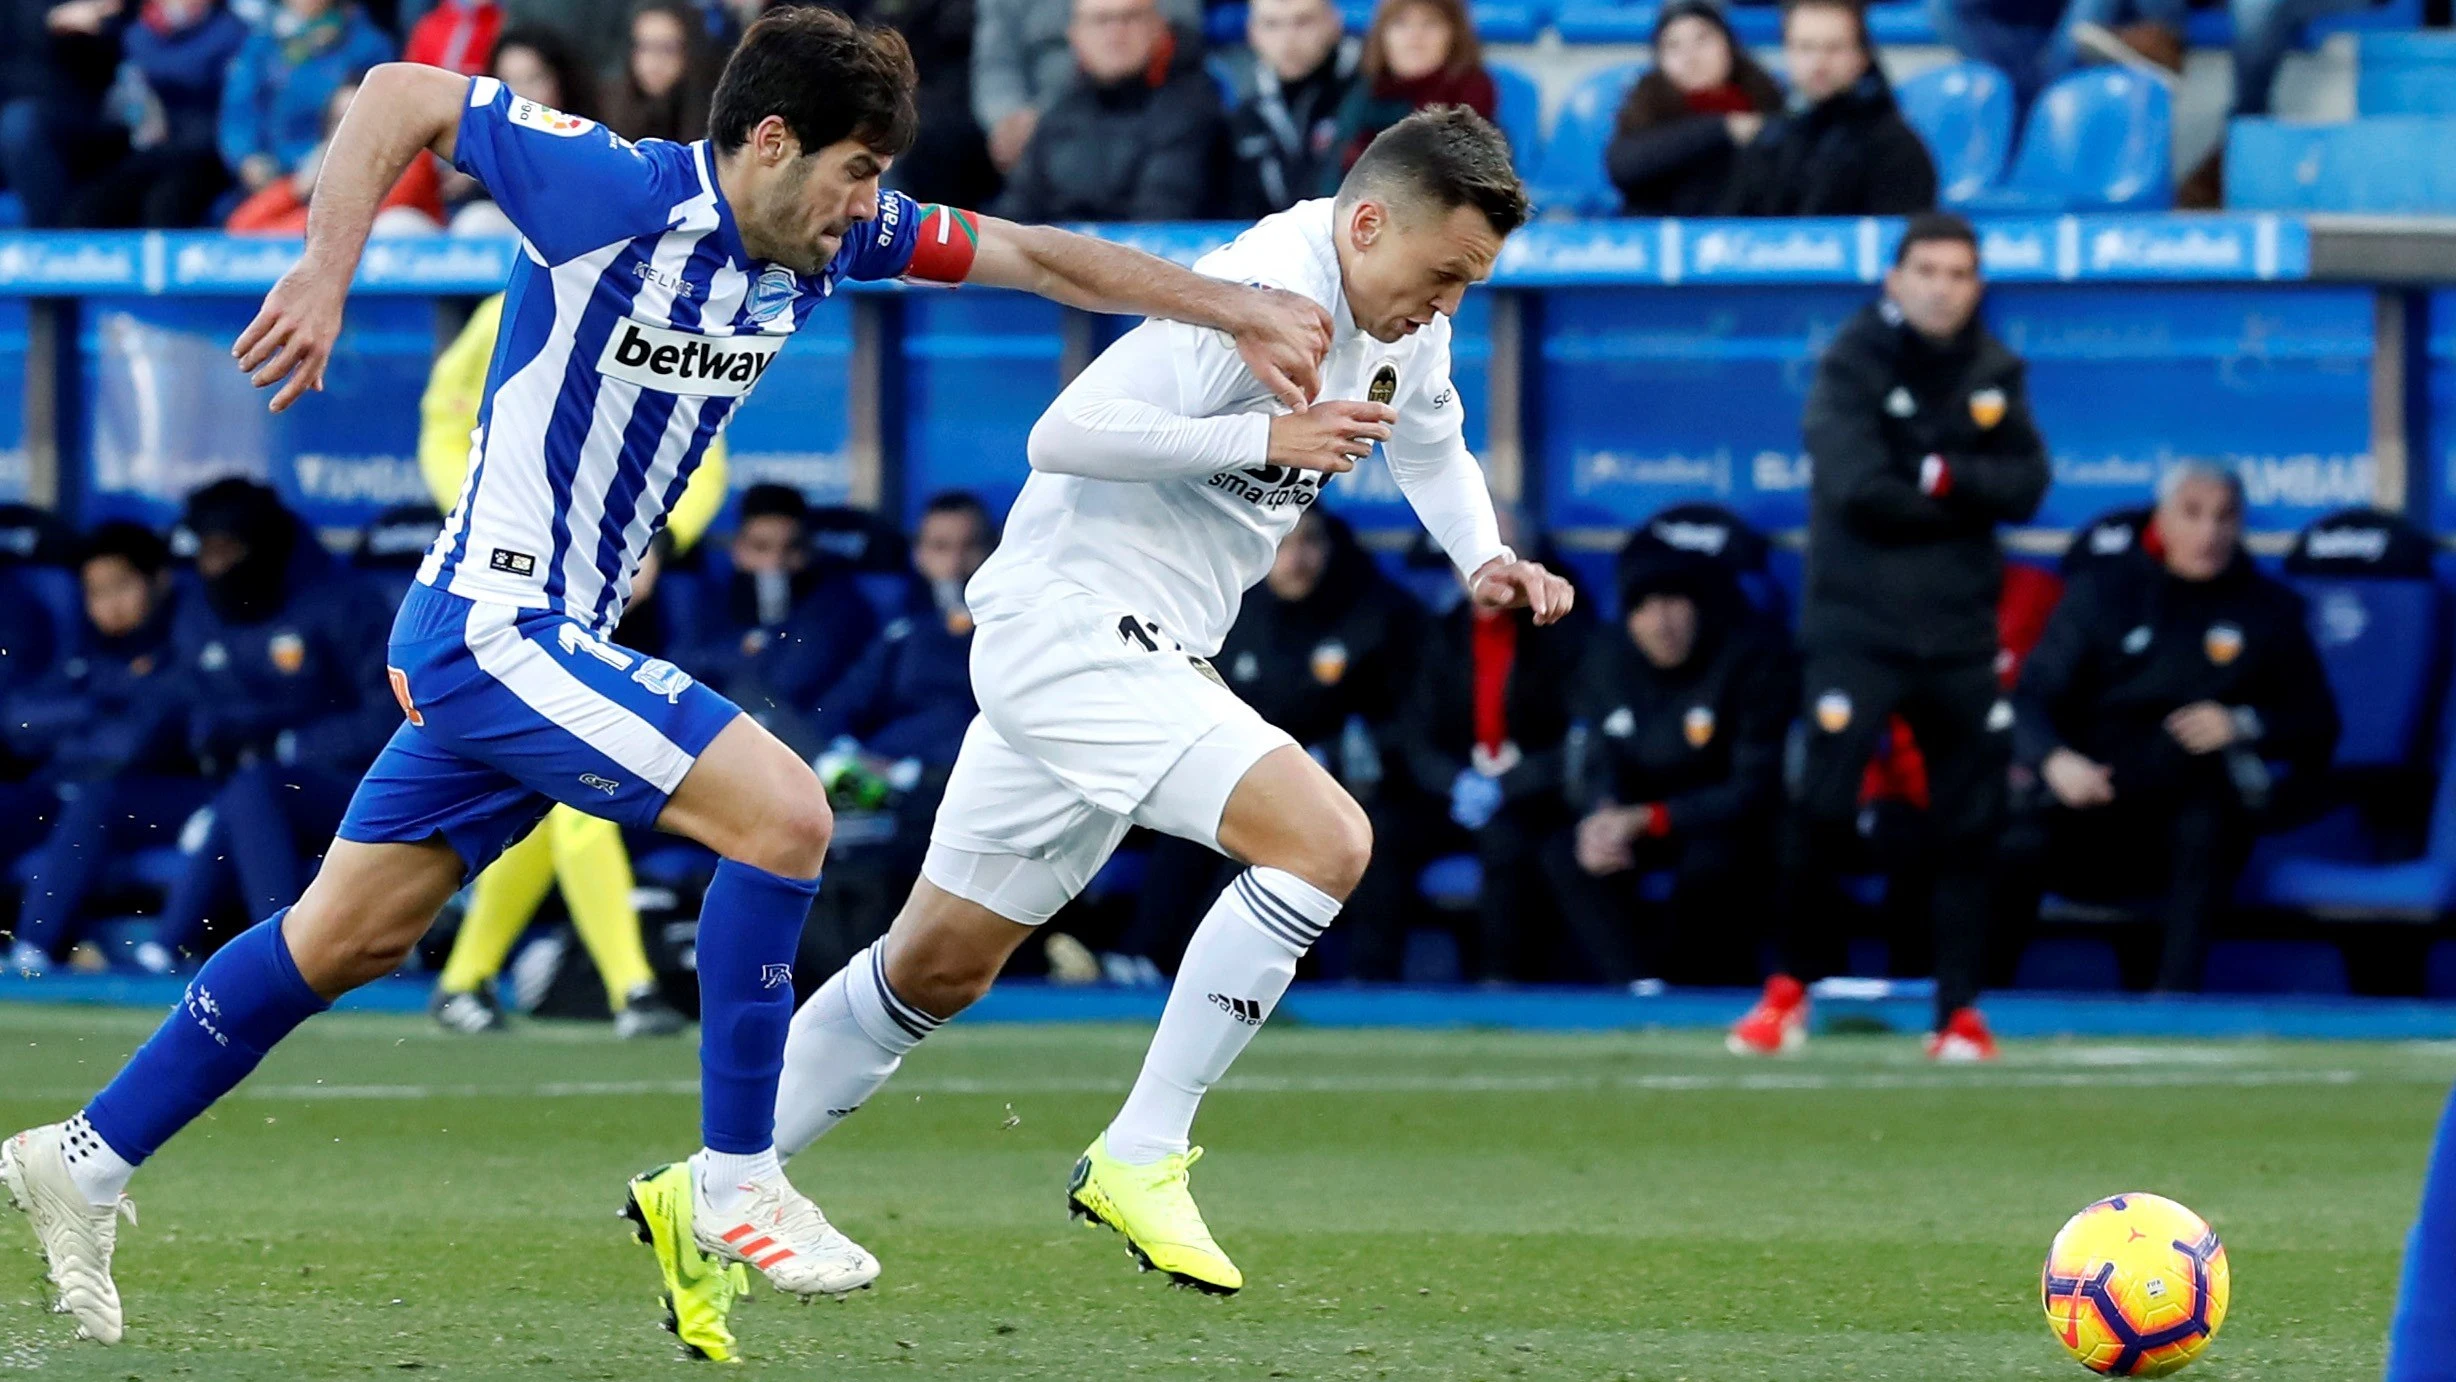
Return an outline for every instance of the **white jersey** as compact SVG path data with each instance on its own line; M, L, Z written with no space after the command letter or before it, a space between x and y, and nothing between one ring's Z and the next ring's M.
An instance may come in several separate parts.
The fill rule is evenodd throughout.
M1331 476L1267 463L1269 419L1287 410L1251 375L1225 333L1152 319L1117 341L1062 393L1034 429L1029 450L1033 470L1008 518L1002 545L970 582L966 601L984 622L1086 589L1136 611L1189 652L1213 656L1236 618L1242 594L1266 575L1278 545ZM1505 553L1481 469L1463 443L1463 407L1449 374L1450 324L1445 316L1398 342L1383 344L1357 328L1346 302L1333 240L1333 201L1309 201L1257 224L1194 266L1207 276L1286 289L1320 303L1334 318L1333 342L1322 372L1320 399L1388 402L1399 415L1385 452L1394 480L1462 573Z

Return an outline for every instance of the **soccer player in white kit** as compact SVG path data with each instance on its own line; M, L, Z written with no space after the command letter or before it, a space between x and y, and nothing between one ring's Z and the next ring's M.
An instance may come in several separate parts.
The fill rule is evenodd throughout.
M1263 221L1195 266L1207 275L1282 288L1321 303L1335 323L1317 402L1300 412L1276 403L1218 333L1151 320L1119 340L1063 392L1031 434L1029 476L996 553L968 586L978 704L937 818L921 879L887 936L858 954L795 1014L778 1101L777 1146L797 1152L862 1105L920 1040L986 991L1012 951L1081 890L1135 823L1210 845L1247 864L1195 930L1140 1077L1119 1115L1076 1165L1069 1207L1123 1233L1136 1256L1182 1283L1222 1294L1240 1289L1242 1275L1212 1239L1188 1191L1189 1131L1199 1101L1251 1038L1365 869L1371 842L1365 813L1301 748L1227 689L1207 663L1281 540L1329 481L1382 442L1395 481L1486 608L1526 607L1543 623L1570 610L1568 583L1503 546L1482 471L1462 441L1462 405L1449 374L1449 317L1529 212L1504 139L1472 111L1450 106L1413 115L1376 139L1333 198L1308 202Z

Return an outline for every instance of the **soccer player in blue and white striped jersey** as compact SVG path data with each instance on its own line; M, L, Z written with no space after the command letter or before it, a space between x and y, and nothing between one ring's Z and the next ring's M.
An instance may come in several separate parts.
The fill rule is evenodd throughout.
M914 203L878 181L915 132L913 64L901 38L812 7L775 12L752 27L718 83L706 142L629 144L594 124L437 69L391 64L371 72L327 154L302 259L270 293L233 353L280 412L320 386L377 202L411 160L431 151L482 182L523 234L462 493L393 626L388 662L406 721L364 780L315 881L297 903L235 939L207 962L159 1031L78 1115L0 1143L0 1177L33 1220L64 1303L89 1337L116 1341L123 1317L110 1270L114 1222L133 1168L248 1075L269 1048L341 994L396 969L448 896L556 803L693 838L721 855L699 925L704 1141L667 1228L711 1256L757 1265L780 1288L807 1295L865 1286L878 1268L784 1179L772 1145L778 1074L792 1006L791 966L833 824L812 770L733 705L669 664L608 643L635 568L710 441L806 316L844 279L923 279L1022 288L1078 307L1172 318L1224 331L1291 407L1313 395L1331 323L1311 300L1207 279L1118 246Z

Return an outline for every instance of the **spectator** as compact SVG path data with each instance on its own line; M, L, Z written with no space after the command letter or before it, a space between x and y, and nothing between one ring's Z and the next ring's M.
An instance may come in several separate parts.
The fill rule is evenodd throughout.
M1833 882L1850 847L1863 773L1896 712L1909 725L1926 764L1937 982L1932 1055L1954 1060L1992 1056L1994 1043L1975 1007L1989 911L1989 856L2004 819L2011 713L1997 682L1998 600L2004 577L1996 527L2032 516L2049 481L2045 447L2030 417L2022 364L1977 318L1982 291L1976 234L1961 218L1933 213L1911 219L1881 298L1845 323L1820 362L1802 426L1812 465L1809 550L1801 610L1804 739L1781 837L1783 895L1776 909L1780 963L1762 1001L1732 1032L1733 1050L1769 1055L1805 1038L1806 1004L1800 983L1828 966L1841 938L1828 926L1812 937L1809 911L1833 905Z
M973 117L973 46L977 21L974 0L836 0L837 6L858 22L894 28L907 38L919 76L915 100L921 123L914 144L889 170L887 183L923 202L970 207L991 204L999 188L1000 170L990 160L985 134Z
M1357 894L1363 897L1383 870L1382 897L1410 888L1424 864L1444 853L1471 851L1481 864L1481 888L1465 939L1463 968L1470 979L1500 982L1537 975L1536 941L1548 941L1555 928L1540 865L1540 844L1570 823L1562 790L1569 722L1569 691L1593 625L1582 600L1571 617L1540 627L1521 611L1487 612L1462 599L1425 629L1395 738L1401 749L1380 814L1392 829L1377 829L1377 856ZM1404 906L1350 906L1351 975L1368 979L1397 978L1411 909ZM1503 540L1521 551L1530 546L1515 515L1503 518Z
M879 637L819 701L813 725L824 740L852 739L870 756L890 761L912 760L928 768L951 768L963 734L976 710L967 668L973 624L964 600L964 586L997 545L997 527L982 502L968 493L946 492L929 499L913 539L911 562L924 581L906 614L888 624Z
M178 601L164 540L140 524L108 521L91 534L79 564L85 624L80 650L40 682L0 701L0 725L21 755L44 762L56 825L36 852L21 900L8 969L41 974L76 941L75 925L94 887L112 876L109 864L131 852L174 844L184 823L212 794L185 751L178 674L172 665L170 629ZM169 910L201 905L174 901Z
M125 58L121 81L142 114L131 134L132 153L103 170L77 193L67 219L82 228L185 228L200 224L231 182L217 149L217 125L225 74L247 35L247 27L217 0L154 0L121 32Z
M505 30L495 43L487 63L487 73L502 81L516 96L587 120L599 116L593 82L573 47L554 30L531 26L515 26ZM454 234L511 236L518 231L475 178L453 169L444 169L441 196L450 214L449 227Z
M809 541L810 507L800 491L779 483L751 485L741 496L738 523L728 545L732 573L708 614L706 643L675 656L687 669L756 713L776 706L805 715L818 706L820 694L848 669L877 634L877 620L853 577L836 564L814 560Z
M115 164L127 151L127 131L106 117L106 99L120 61L126 0L9 0L6 65L0 68L0 172L23 205L28 224L37 229L67 225L73 196L97 171Z
M1162 221L1200 218L1209 209L1223 117L1218 86L1202 65L1196 43L1171 31L1152 0L1077 0L1069 37L1078 65L1076 80L1045 110L999 201L999 214L1018 221Z
M1381 572L1341 518L1316 505L1281 542L1264 582L1249 593L1214 662L1232 690L1326 765L1352 794L1372 807L1384 768L1383 741L1394 738L1424 620L1417 604ZM1160 966L1172 968L1191 932L1188 918L1200 916L1234 872L1214 850L1173 836L1154 838L1133 924L1103 963L1114 980L1157 982Z
M1763 129L1768 116L1779 116L1785 102L1780 88L1738 41L1718 6L1707 0L1677 0L1659 13L1653 35L1654 66L1635 83L1617 118L1615 132L1605 154L1608 174L1621 193L1626 214L1656 216L1708 216L1723 204L1741 154Z
M1018 166L1041 113L1074 85L1079 66L1072 48L1073 0L977 0L971 78L974 118L987 137L991 160L1002 174ZM1182 32L1199 33L1204 18L1200 0L1166 0L1159 8L1169 26Z
M1621 560L1621 625L1597 630L1572 696L1572 713L1585 729L1571 755L1566 784L1577 825L1551 840L1544 859L1570 930L1607 983L1650 977L1685 983L1729 984L1754 979L1754 961L1729 918L1761 913L1766 903L1784 743L1796 702L1797 670L1778 628L1749 609L1731 573L1711 557L1676 549L1650 531L1640 531ZM1676 879L1666 918L1646 926L1637 884L1643 873L1668 869Z
M2099 901L2154 896L2165 935L2154 986L2170 992L2197 989L2206 945L2221 921L2255 834L2272 815L2272 762L2304 782L2326 770L2340 730L2338 714L2297 594L2258 570L2240 545L2244 495L2235 471L2212 464L2186 461L2162 476L2156 513L2136 550L2090 566L2071 586L2024 669L2016 697L2015 755L2027 778L2007 852L2015 923L2031 920L2046 880L2059 892Z
M392 55L390 41L354 6L339 0L283 0L266 23L252 32L234 60L222 94L218 144L224 161L243 191L253 194L298 171L329 133L335 92Z
M304 233L310 204L333 131L337 130L360 86L355 74L329 93L324 136L299 162L295 170L250 194L231 214L224 227L233 233L295 235ZM442 223L441 163L430 155L419 154L384 198L372 231L376 236L433 234Z
M606 103L605 123L626 140L661 139L689 142L704 136L716 72L721 60L714 52L701 16L684 0L644 0L631 12L629 52Z
M504 25L504 12L497 0L441 0L412 27L402 51L403 59L471 76L488 75L498 51L498 39Z
M332 838L357 780L401 721L384 668L390 615L372 589L328 554L271 489L236 477L210 484L189 497L180 536L192 544L203 599L182 600L172 638L189 700L184 708L188 747L209 776L220 778L207 828L182 841L191 875L173 887L173 894L210 902L226 873L235 873L249 916L288 906L304 887L306 854ZM139 958L149 969L202 950L203 906L184 913L165 908L154 945Z
M1259 0L1249 9L1247 33L1254 55L1252 91L1227 117L1234 163L1227 215L1236 219L1259 219L1315 194L1337 174L1342 151L1337 117L1358 80L1362 45L1343 36L1341 12L1328 0Z
M1902 215L1934 207L1938 180L1925 144L1900 116L1889 83L1878 65L1859 0L1787 0L1783 8L1784 55L1792 90L1790 112L1761 131L1743 153L1722 208L1725 214L1751 216L1831 216Z
M1482 62L1480 42L1463 0L1381 0L1363 44L1360 84L1351 89L1337 117L1342 162L1326 170L1315 195L1334 195L1344 174L1380 132L1419 108L1448 104L1466 105L1489 121L1497 111L1498 89Z

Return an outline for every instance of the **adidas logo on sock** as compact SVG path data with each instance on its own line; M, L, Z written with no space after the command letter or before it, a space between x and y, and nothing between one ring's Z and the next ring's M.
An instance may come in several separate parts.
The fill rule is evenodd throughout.
M1258 1002L1250 999L1229 997L1216 993L1210 993L1208 999L1237 1020L1248 1025L1259 1025L1265 1014Z

